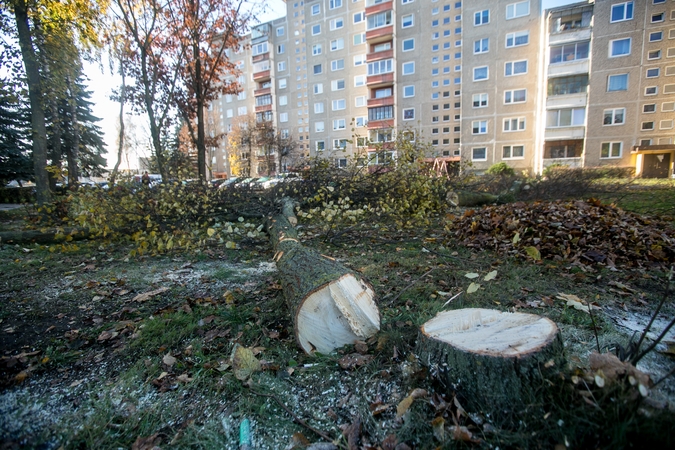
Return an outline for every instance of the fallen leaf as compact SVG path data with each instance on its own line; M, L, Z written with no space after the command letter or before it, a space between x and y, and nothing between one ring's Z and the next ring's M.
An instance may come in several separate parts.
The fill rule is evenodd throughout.
M177 380L183 383L187 383L192 381L193 379L194 378L190 378L187 373L183 374L182 374L177 377Z
M591 308L598 310L602 308L594 305L586 305L584 301L575 295L571 294L567 294L559 293L557 297L559 299L565 301L567 306L570 306L576 309L590 314Z
M472 282L467 289L467 294L469 294L477 292L481 286L480 284Z
M21 383L22 382L28 377L28 373L25 371L21 371L21 372L17 374L14 378L14 379L17 383Z
M373 359L374 355L363 355L355 353L346 355L338 360L340 367L344 369L353 369L365 365Z
M450 426L450 430L452 433L452 439L465 442L480 443L480 439L474 439L472 434L466 426Z
M255 358L252 350L248 348L236 344L232 356L232 364L235 377L242 381L248 379L254 372L262 370L259 360Z
M540 252L537 248L532 246L529 246L524 248L525 252L533 259L536 261L540 261L541 260L541 256Z
M70 387L74 387L78 386L84 382L85 381L84 379L80 379L73 382L68 386Z
M169 353L167 353L163 358L162 360L164 364L170 367L174 365L176 362L177 361L175 357L174 357Z
M465 278L474 279L479 277L479 274L477 273L467 273L463 276L467 277Z
M146 301L155 296L165 292L169 290L170 289L166 287L162 287L155 290L140 294L139 294L132 299L132 301L137 302L142 302Z
M157 433L147 437L138 437L132 445L131 450L155 450L159 448L158 446L161 442L161 437L159 437L159 433Z
M421 398L427 396L427 391L423 389L416 388L405 398L397 405L397 413L396 418L399 419L405 414L413 403L416 398Z
M497 276L498 272L495 270L494 270L490 272L484 277L484 281L489 281L494 280Z
M436 417L431 423L434 437L441 443L445 441L445 420L441 417Z
M384 404L380 402L376 402L369 405L369 409L370 409L372 415L375 416L380 414L389 409L391 405L387 404Z

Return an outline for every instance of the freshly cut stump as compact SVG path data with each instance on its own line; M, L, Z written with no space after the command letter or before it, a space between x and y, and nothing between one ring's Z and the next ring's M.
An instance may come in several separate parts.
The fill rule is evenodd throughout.
M293 313L296 339L300 347L309 354L316 352L327 354L336 349L359 340L364 340L376 334L380 328L380 316L372 287L350 270L335 260L301 244L298 240L295 228L296 219L293 213L293 203L289 200L285 200L281 214L267 220L267 229L272 243L276 252L275 259L280 275L281 283L286 302Z
M456 390L462 397L465 405L474 410L481 410L494 416L506 412L513 412L536 402L542 392L548 385L545 379L554 376L564 365L563 343L557 325L550 320L533 314L503 312L486 309L470 308L441 312L421 327L417 347L417 354L422 364L429 367L431 373L438 376L448 389Z

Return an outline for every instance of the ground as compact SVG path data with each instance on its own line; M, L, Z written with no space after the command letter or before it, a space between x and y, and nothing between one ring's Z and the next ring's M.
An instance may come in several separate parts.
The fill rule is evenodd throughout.
M332 440L341 448L452 448L467 446L483 448L621 447L653 440L662 445L673 439L664 430L672 429L675 383L671 377L650 388L645 399L628 381L603 388L594 384L587 357L599 347L602 352L628 350L632 335L639 336L666 292L668 264L635 264L628 268L560 260L538 260L462 246L447 227L448 217L441 217L426 227L403 231L365 223L328 238L316 224L300 224L302 242L338 259L374 284L382 317L382 331L369 341L328 355L305 355L295 344L291 314L286 308L269 244L262 238L241 242L238 249L215 247L197 252L131 257L128 244L101 241L67 246L0 245L0 417L1 448L238 448L240 421L250 419L254 449L302 448L308 443ZM569 367L544 388L543 402L515 411L464 410L462 393L439 383L433 371L416 360L417 328L443 308L481 307L533 313L551 318L561 328ZM673 369L671 334L637 366L656 383ZM236 344L252 350L264 369L239 380L233 372L231 356ZM649 337L654 339L674 315L673 300L667 300ZM574 295L597 306L592 316L560 299L560 294ZM19 213L3 215L2 230L13 228ZM469 293L471 283L481 284L477 291ZM415 391L413 403L403 400Z

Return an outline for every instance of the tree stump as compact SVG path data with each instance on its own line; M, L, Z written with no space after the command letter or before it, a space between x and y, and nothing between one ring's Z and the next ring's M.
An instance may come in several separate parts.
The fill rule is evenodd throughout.
M333 259L304 246L298 241L295 226L297 220L293 212L293 202L285 198L281 214L267 220L267 230L276 253L274 258L281 277L281 284L286 301L294 316L295 334L297 342L304 351L310 354L316 352L329 353L339 347L369 338L379 331L380 327L379 311L374 300L374 291L370 285L343 265Z
M565 363L562 340L556 324L550 320L533 314L512 313L486 309L469 308L441 312L421 327L417 344L417 354L420 360L447 388L456 390L462 397L466 407L488 413L494 418L504 412L513 412L537 401L543 389L547 386L546 379L558 373Z

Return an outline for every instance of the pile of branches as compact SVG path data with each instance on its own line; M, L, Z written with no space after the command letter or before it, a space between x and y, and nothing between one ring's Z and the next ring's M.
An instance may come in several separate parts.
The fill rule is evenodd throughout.
M526 203L522 202L496 206L489 206L479 210L469 210L448 225L449 238L458 243L478 249L492 249L499 253L529 258L558 260L588 264L601 264L610 267L617 265L633 267L668 264L675 260L675 231L666 222L633 214L611 205L604 205L596 199L585 201L563 201Z

